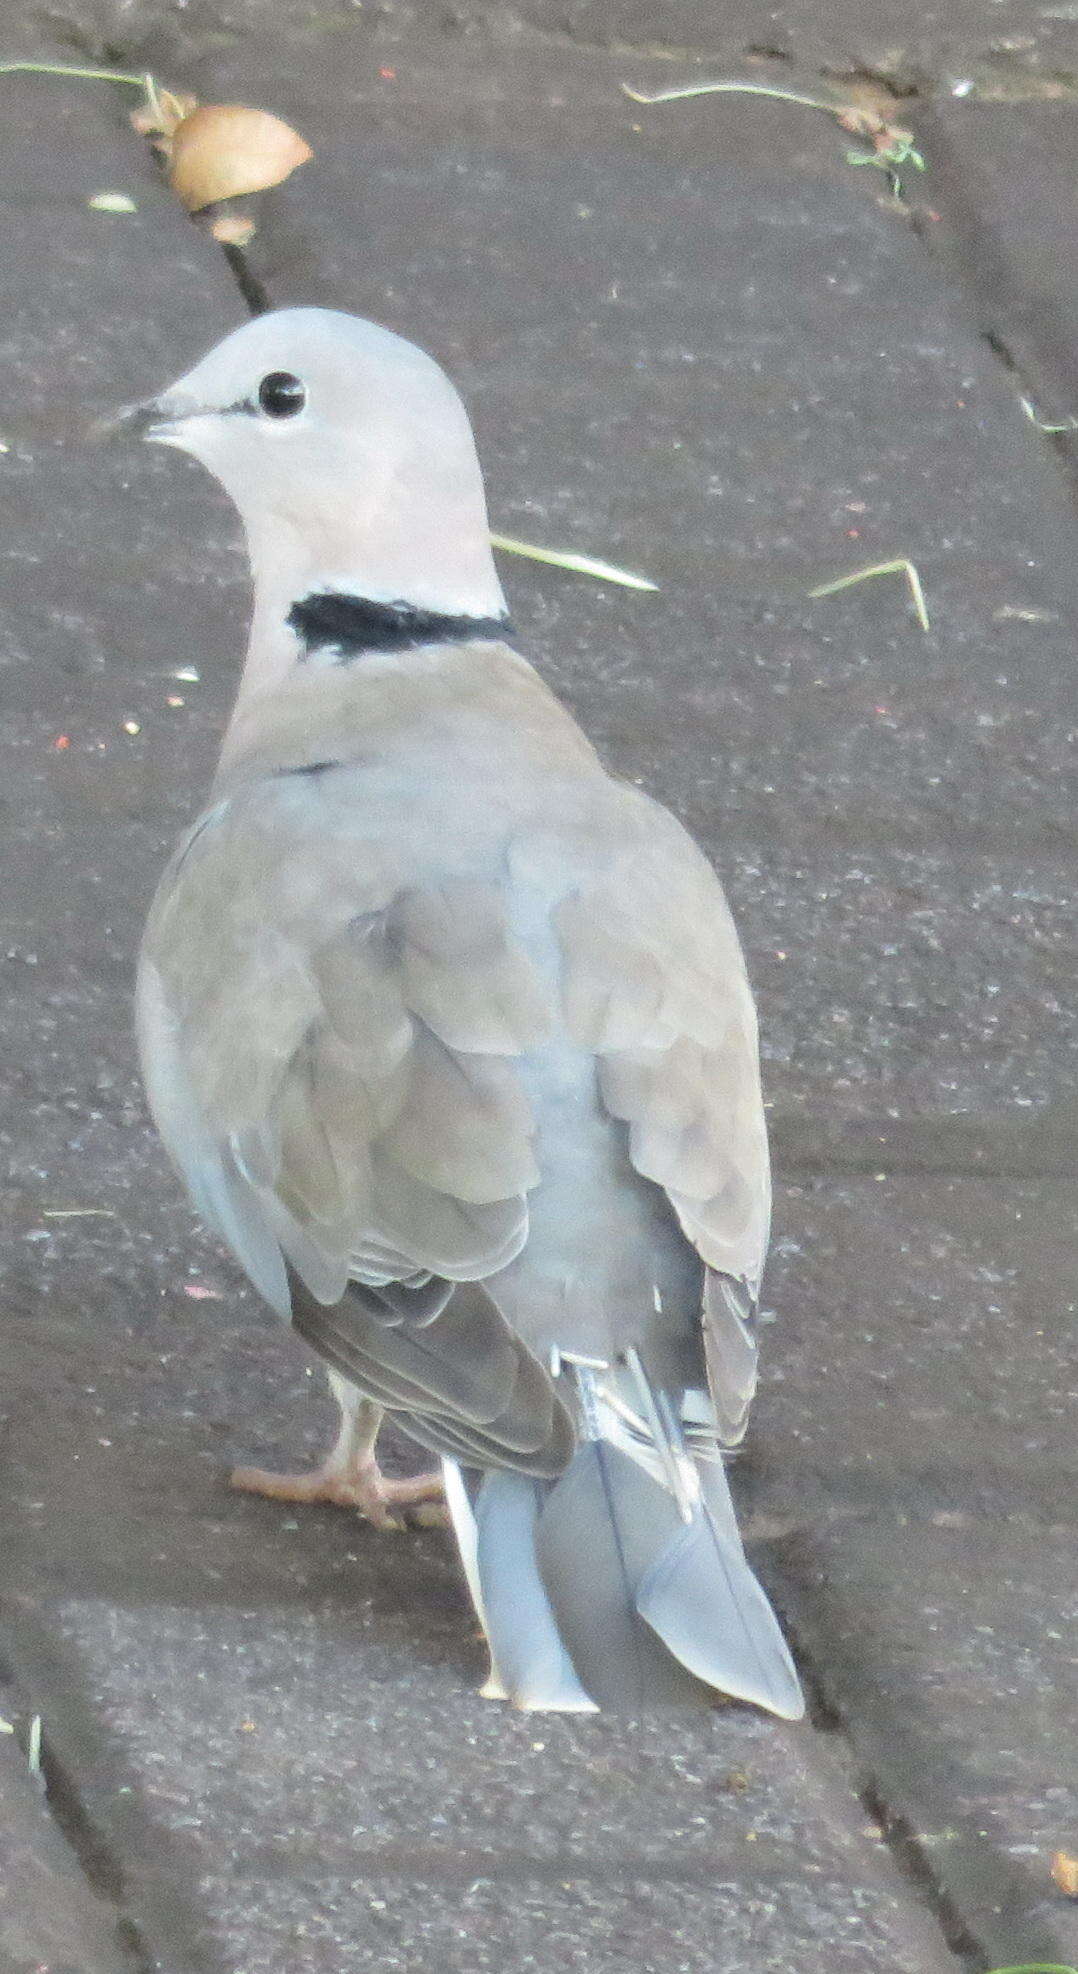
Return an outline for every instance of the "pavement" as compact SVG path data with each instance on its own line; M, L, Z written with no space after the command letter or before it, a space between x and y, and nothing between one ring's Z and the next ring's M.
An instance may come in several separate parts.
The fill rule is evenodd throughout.
M275 109L305 132L316 158L261 206L255 241L232 263L181 213L125 119L133 90L0 73L5 601L0 633L4 1040L0 1606L0 1896L2 1974L326 1974L362 1970L895 1974L1078 1962L1078 1906L1052 1882L1051 1854L1078 1851L1076 871L1078 264L1078 7L967 0L946 9L824 1L655 8L642 0L158 6L74 3L65 13L12 10L0 55L151 68L168 85ZM156 873L209 778L245 628L246 572L231 510L198 468L172 455L83 444L87 417L167 383L245 311L244 292L276 302L317 300L368 312L433 349L473 408L496 528L638 567L661 585L646 597L513 560L503 570L521 640L620 772L661 794L709 847L729 887L759 996L778 1183L763 1387L737 1480L751 1549L796 1645L813 1705L796 1728L729 1706L701 1721L519 1718L477 1697L482 1660L447 1538L431 1530L386 1539L339 1511L290 1512L228 1493L229 1464L316 1458L330 1418L318 1377L191 1218L146 1119L130 1041L131 962ZM728 75L828 98L889 85L927 163L896 198L833 118L789 103L725 96L646 109L622 92ZM859 566L906 555L921 572L931 619L924 634L899 576L812 601L809 589ZM135 212L91 210L99 191L127 192ZM44 1778L25 1765L39 1717Z

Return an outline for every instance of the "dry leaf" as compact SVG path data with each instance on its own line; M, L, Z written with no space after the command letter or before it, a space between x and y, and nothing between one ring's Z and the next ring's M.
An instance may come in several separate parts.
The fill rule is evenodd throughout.
M172 135L168 182L189 212L196 212L211 204L267 189L281 182L313 155L310 146L284 122L269 113L236 105L203 105L184 118Z
M222 244L243 248L249 243L256 230L255 220L237 213L223 215L214 220L210 228L213 237Z
M1050 1863L1051 1875L1058 1888L1069 1898L1078 1899L1078 1857L1063 1851L1058 1851L1052 1855Z

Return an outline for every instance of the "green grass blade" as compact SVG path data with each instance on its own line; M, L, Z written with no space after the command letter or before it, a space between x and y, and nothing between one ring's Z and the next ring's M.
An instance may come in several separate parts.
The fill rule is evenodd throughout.
M540 547L514 538L491 532L490 542L496 550L638 591L655 592L660 587L649 579L598 559L568 551L561 551Z
M26 73L60 75L78 79L100 79L143 88L147 86L147 73L132 74L109 69L84 67L42 62L16 60L0 62L0 74Z
M828 596L880 576L892 574L904 574L908 583L914 607L920 626L927 635L930 631L930 622L923 589L916 565L908 558L896 558L882 563L868 566L843 577L816 586L808 591L809 598L816 599Z

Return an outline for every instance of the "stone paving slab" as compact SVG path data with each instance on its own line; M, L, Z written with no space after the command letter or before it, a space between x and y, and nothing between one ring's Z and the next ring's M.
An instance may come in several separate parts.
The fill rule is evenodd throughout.
M750 1967L931 1970L947 1961L837 1765L832 1771L810 1728L779 1729L745 1709L729 1709L709 1721L583 1722L514 1715L469 1693L457 1658L432 1655L429 1619L404 1642L354 1568L355 1602L326 1601L315 1586L301 1604L246 1603L238 1585L226 1607L60 1602L45 1611L51 1636L62 1635L109 1754L82 1770L86 1811L124 1860L128 1903L171 1974L242 1966L245 1974L319 1974L333 1966L520 1970L552 1965L704 1971L714 1966L717 1933L731 1974ZM379 1539L320 1516L316 1577L348 1540L363 1550ZM172 1946L154 1939L154 1919L171 1905ZM419 1604L431 1597L424 1559Z
M206 0L196 9L183 0L69 0L64 15L83 49L99 57L108 45L151 60L193 47L219 51L237 42L251 44L291 27L301 42L313 28L328 34L360 30L378 48L408 42L436 21L450 38L503 47L530 41L548 49L633 53L670 69L767 55L842 74L873 72L901 77L961 75L974 65L1050 81L1075 66L1078 26L1071 0L951 0L951 4L925 4L923 0L738 0L737 7L718 8L709 0L667 0L660 10L649 0L454 0L436 12L417 0L384 0L357 10L353 0L322 0L316 11L307 0Z
M668 62L682 52L725 55L748 51L776 52L843 73L872 70L890 73L929 69L934 73L992 54L1054 64L1073 61L1076 41L1075 14L1065 0L954 0L954 4L918 4L918 0L867 0L750 0L730 10L715 9L705 0L675 0L658 14L645 0L618 0L614 6L591 0L524 0L514 11L522 25L555 36L606 47L626 45L660 53ZM464 19L497 20L502 10L481 0L458 0L458 12Z

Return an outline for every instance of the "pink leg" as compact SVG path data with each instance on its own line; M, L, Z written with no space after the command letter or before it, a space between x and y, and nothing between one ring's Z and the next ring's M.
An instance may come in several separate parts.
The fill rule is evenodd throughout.
M363 1399L334 1377L333 1384L342 1412L341 1429L336 1443L320 1468L305 1474L281 1474L254 1468L238 1468L231 1474L231 1486L273 1499L301 1503L327 1503L355 1509L375 1526L386 1531L403 1527L406 1516L393 1513L396 1508L409 1512L407 1517L423 1525L446 1525L441 1474L434 1473L398 1480L383 1475L373 1451L382 1416L381 1408Z

